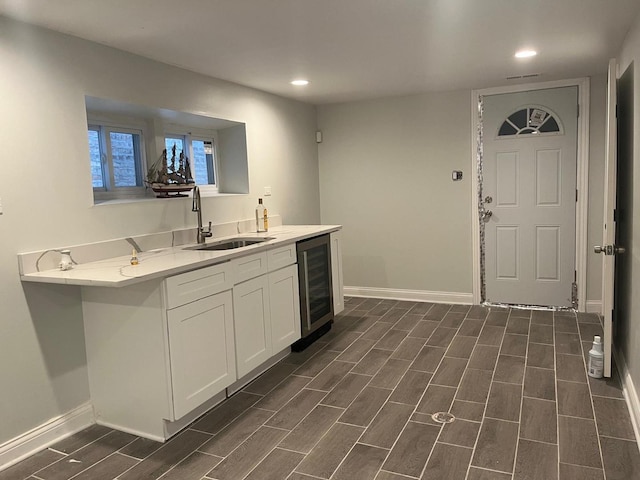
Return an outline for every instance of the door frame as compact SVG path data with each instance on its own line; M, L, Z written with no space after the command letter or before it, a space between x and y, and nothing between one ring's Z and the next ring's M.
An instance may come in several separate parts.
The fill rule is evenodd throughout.
M482 163L480 136L481 118L480 101L483 96L574 86L578 86L578 105L579 111L577 135L577 170L576 187L578 191L576 206L576 220L575 245L576 255L575 262L578 302L578 311L586 311L587 248L588 187L590 104L590 78L581 78L478 89L471 92L472 140L472 164L475 168L471 184L473 201L471 206L473 254L473 304L479 304L483 301L482 296L483 287L482 280L481 257L480 218L481 185L479 177Z

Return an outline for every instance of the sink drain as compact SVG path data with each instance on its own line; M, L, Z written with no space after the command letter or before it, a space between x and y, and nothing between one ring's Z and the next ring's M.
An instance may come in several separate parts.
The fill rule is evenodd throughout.
M446 412L437 412L431 415L432 418L435 422L443 424L447 424L451 423L455 421L455 417L451 414Z

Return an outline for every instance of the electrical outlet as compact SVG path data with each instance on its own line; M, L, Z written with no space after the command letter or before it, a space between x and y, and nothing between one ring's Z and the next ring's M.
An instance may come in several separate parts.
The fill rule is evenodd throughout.
M264 196L271 196L272 194L271 187L269 186L265 186L264 189Z

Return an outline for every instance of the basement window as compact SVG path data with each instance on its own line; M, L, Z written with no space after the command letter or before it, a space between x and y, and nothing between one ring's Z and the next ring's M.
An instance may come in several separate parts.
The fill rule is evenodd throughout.
M213 136L199 135L188 133L183 135L171 134L165 136L165 147L167 151L167 158L170 160L173 155L173 151L174 145L177 159L182 151L188 158L193 178L197 186L207 186L207 191L214 191L216 188L216 168L214 144Z
M135 202L140 200L155 199L156 195L148 183L153 176L149 169L162 160L165 148L169 167L175 149L175 156L178 169L181 154L188 159L192 178L200 188L202 196L249 194L247 146L247 135L245 123L215 117L211 117L157 107L136 105L110 99L85 96L88 131L88 155L90 163L91 185L94 195L94 204Z
M498 132L498 137L509 137L527 135L558 134L562 133L559 123L553 114L542 108L533 106L518 110L510 115L502 124Z
M92 182L95 198L110 199L135 196L144 196L145 192L144 183L144 143L142 130L114 125L89 124L88 129L88 135Z

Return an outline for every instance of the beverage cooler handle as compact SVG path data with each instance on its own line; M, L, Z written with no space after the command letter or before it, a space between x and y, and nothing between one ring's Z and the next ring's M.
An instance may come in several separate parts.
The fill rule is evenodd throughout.
M310 288L309 290L309 277L308 272L309 274L308 265L308 252L303 250L303 267L304 271L305 291L306 314L306 318L308 331L311 331L310 302L309 295Z

